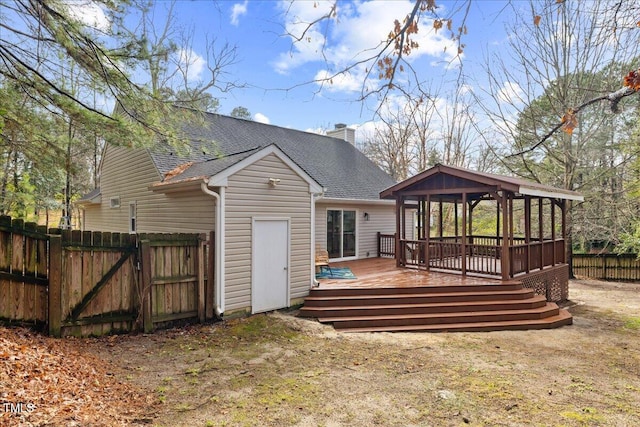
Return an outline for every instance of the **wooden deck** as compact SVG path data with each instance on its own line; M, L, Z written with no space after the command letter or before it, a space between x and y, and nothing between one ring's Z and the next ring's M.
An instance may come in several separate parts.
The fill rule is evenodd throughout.
M506 281L406 268L397 268L394 259L372 258L353 262L331 263L332 268L349 267L357 279L321 279L318 287L313 288L299 312L299 316L316 318L323 323L331 323L336 329L353 332L378 331L421 331L425 332L454 331L486 331L512 329L546 329L572 324L571 315L541 295L536 295L533 289L526 289L519 280Z
M320 288L338 288L363 287L367 288L382 287L398 288L403 287L418 287L464 285L485 285L491 283L503 283L500 279L493 278L465 277L459 274L438 272L397 267L395 259L389 258L371 258L337 263L331 263L331 267L349 267L357 278L352 280L338 279L319 279Z

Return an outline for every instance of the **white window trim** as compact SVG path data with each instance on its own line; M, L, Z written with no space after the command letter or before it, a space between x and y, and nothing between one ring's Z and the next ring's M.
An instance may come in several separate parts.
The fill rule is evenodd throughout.
M110 208L113 209L119 208L121 207L121 203L120 196L115 196L117 197L111 197L110 200Z
M332 263L333 262L350 261L358 259L359 249L360 218L360 209L343 206L338 206L332 207L330 206L325 209L324 221L325 225L325 246L328 250L326 239L327 221L327 216L329 211L355 211L355 256L336 258L331 258Z
M132 234L136 234L137 232L138 227L137 212L137 202L134 201L129 203L129 233Z

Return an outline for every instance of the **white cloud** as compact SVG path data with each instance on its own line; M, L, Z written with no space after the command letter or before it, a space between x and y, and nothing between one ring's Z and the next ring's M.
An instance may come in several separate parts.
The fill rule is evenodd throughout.
M324 81L323 86L328 92L354 92L360 90L362 86L363 77L354 73L341 73L335 76L333 76L328 70L321 70L313 77L317 81Z
M302 39L294 43L290 51L281 54L273 64L276 71L283 74L287 74L297 67L314 62L323 62L324 70L316 71L316 76L330 74L332 70L340 70L359 61L364 63L350 70L350 74L334 80L333 84L325 87L335 89L340 87L344 90L355 91L360 90L368 71L374 70L368 78L377 77L376 65L369 59L386 40L389 33L393 28L394 19L401 19L410 11L414 4L412 0L397 1L369 1L343 5L339 3L336 18L322 21L309 28L310 24L328 13L333 2L324 1L298 2L282 1L281 8L286 17L285 28L291 36L292 43L298 38ZM405 57L407 61L413 62L422 57L427 56L437 60L436 65L441 66L450 64L457 54L457 45L443 32L435 32L432 27L432 21L423 17L419 33L413 36L413 40L419 44L419 48L413 50L411 55Z
M292 69L309 62L318 61L322 60L322 52L325 42L325 38L322 32L322 24L314 25L310 27L311 23L319 19L330 12L331 7L333 3L329 1L303 1L295 2L281 1L279 4L282 10L286 15L285 30L290 36L291 40L299 40L293 47L291 52L281 53L273 65L277 73L286 74Z
M499 90L497 94L497 99L501 104L516 105L522 104L524 102L523 100L524 92L521 87L517 82L506 81L503 85Z
M239 26L239 18L247 13L248 0L246 0L242 3L237 3L233 5L231 15L231 24L235 26Z
M177 53L178 57L177 60L178 66L183 75L185 75L188 81L196 81L201 79L201 75L206 66L206 60L191 49L180 49Z
M110 29L111 24L104 11L97 3L91 0L67 0L66 3L67 9L72 18L73 18L82 24L96 29L100 31L106 31Z
M255 113L253 117L255 121L261 123L265 124L269 124L271 123L269 118L265 115L261 113Z

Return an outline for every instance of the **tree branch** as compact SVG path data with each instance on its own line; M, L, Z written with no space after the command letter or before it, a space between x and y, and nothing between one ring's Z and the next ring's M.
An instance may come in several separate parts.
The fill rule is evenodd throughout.
M634 94L638 91L628 87L623 87L616 91L599 97L594 98L572 109L573 114L577 114L582 110L591 105L605 100L609 102L613 113L618 113L618 104L623 98ZM537 142L532 146L524 150L506 156L507 158L511 158L524 155L535 150L542 145L558 131L564 124L563 120L558 123Z

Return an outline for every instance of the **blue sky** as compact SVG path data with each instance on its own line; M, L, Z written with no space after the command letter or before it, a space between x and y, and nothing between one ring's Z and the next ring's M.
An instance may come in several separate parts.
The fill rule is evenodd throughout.
M181 25L191 26L195 29L196 41L192 47L195 54L204 57L204 36L216 38L219 44L226 42L237 46L238 63L227 70L236 79L247 84L246 88L236 90L229 94L212 93L221 100L221 113L229 113L235 106L244 106L259 120L282 126L305 130L332 128L335 123L357 125L370 120L372 116L371 108L357 101L362 80L362 71L355 70L349 78L339 79L321 90L317 84L306 84L327 69L327 65L337 69L360 58L364 49L374 47L392 28L394 19L401 19L411 10L412 2L407 0L379 1L370 2L339 2L337 23L332 23L325 35L320 27L307 35L309 40L292 46L292 39L284 34L286 28L295 33L301 30L293 24L296 19L308 22L326 11L328 3L320 1L281 2L277 1L180 1L176 4L175 15ZM466 74L482 64L482 56L504 39L503 24L508 11L501 12L507 2L483 0L473 2L466 23L468 34L462 42L466 44L463 59ZM413 66L417 68L422 78L437 87L456 78L457 73L451 62L456 45L442 32L434 33L426 21L419 32L420 48L411 55ZM464 2L441 1L444 17ZM159 18L167 7L167 3L157 2L156 8ZM322 42L327 62L319 54Z
M351 70L349 75L338 77L322 87L312 81L318 77L343 68L365 58L392 31L394 19L402 20L412 9L413 0L338 1L337 18L306 31L304 41L296 43L286 33L299 34L311 22L327 12L333 2L321 0L220 0L178 0L174 6L175 27L192 31L193 41L190 46L181 46L190 64L189 78L196 82L206 75L207 41L214 40L218 48L226 43L237 48L237 62L225 70L228 78L246 85L229 93L211 92L220 102L220 112L227 115L234 107L243 106L252 113L255 120L280 126L310 131L330 130L337 122L358 128L357 138L373 128L375 100L366 104L358 101L366 70L370 70L375 64L366 63ZM526 7L527 3L487 0L473 0L464 23L466 0L443 0L436 3L440 6L438 15L444 18L453 17L453 27L466 26L467 34L463 36L464 52L461 57L456 57L457 45L444 30L434 31L432 17L424 17L418 35L413 36L420 46L407 57L424 84L443 107L453 106L451 95L460 84L458 68L462 64L464 76L472 76L463 83L467 92L477 91L482 84L484 58L503 48L506 41L505 24L519 6ZM98 27L102 26L100 13L89 0L68 0L84 23ZM153 11L158 30L165 23L170 1L155 1ZM505 98L518 87L504 89ZM375 78L367 81L373 84L378 83ZM525 10L523 16L532 12Z

